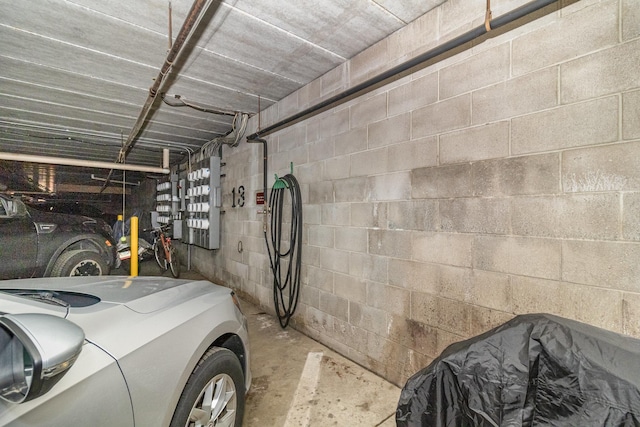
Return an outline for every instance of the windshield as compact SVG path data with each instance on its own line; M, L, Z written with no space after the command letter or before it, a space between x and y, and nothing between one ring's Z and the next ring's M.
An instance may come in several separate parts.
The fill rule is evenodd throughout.
M88 294L64 291L39 290L35 289L2 289L0 292L8 293L13 295L37 300L42 302L67 308L71 307L75 308L91 306L100 302L100 298Z

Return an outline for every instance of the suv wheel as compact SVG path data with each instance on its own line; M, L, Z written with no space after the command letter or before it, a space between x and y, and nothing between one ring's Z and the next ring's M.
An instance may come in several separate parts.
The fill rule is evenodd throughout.
M96 276L108 274L108 266L99 254L95 252L83 250L76 250L63 253L55 263L50 276L58 277L73 276Z

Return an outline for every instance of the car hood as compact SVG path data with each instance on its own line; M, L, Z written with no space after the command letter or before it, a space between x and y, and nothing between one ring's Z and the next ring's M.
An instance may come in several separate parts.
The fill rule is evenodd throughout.
M45 206L35 206L31 204L27 204L27 208L32 219L36 222L54 223L60 226L68 226L73 227L80 226L88 231L99 232L105 236L112 238L113 231L110 225L103 219L79 214L47 211Z
M60 225L74 225L83 224L89 221L96 221L89 217L79 215L75 215L43 211L33 208L29 206L28 209L30 215L35 222L51 222Z
M41 290L69 292L97 297L100 301L83 307L70 307L68 312L72 315L100 311L113 306L125 306L138 313L150 313L205 294L217 294L224 295L230 293L229 289L215 285L207 281L195 281L157 277L97 276L73 277L26 279L0 281L0 292L4 289ZM28 304L23 310L29 310L34 305L32 300L28 300ZM53 306L48 304L36 301L37 305ZM0 299L0 311L9 312L3 309ZM56 306L55 312L60 313Z

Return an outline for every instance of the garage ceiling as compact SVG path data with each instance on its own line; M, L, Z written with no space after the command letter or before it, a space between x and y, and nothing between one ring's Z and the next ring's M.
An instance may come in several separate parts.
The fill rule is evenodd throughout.
M176 37L192 5L192 0L49 0L27 1L0 0L0 152L115 162L123 142L131 132L169 50L169 10L171 6L172 36ZM206 108L253 114L273 104L419 17L446 0L295 0L213 0L185 52L174 65L164 89L166 100L174 104L182 101ZM180 162L188 151L198 150L203 144L230 131L234 116L213 114L186 107L172 107L158 99L127 160L131 164L161 166L162 148L171 148L170 164ZM55 169L59 172L50 181L86 183L88 172L66 167ZM90 170L91 173L106 175L105 171Z

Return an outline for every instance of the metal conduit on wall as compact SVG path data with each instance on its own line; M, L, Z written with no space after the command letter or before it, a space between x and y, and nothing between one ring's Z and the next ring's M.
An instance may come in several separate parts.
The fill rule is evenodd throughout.
M489 19L481 25L412 59L390 69L374 77L352 87L343 92L291 116L273 124L248 136L246 141L253 141L263 137L337 106L355 97L360 96L377 87L382 85L398 75L405 73L437 57L450 52L485 35L491 31L512 23L560 0L534 0L494 19Z

